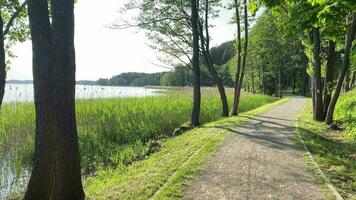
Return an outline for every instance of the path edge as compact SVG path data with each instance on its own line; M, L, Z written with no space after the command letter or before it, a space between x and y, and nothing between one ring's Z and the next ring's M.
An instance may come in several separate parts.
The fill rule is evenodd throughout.
M316 162L314 157L307 146L306 146L305 142L302 138L299 131L298 127L299 119L296 119L296 121L295 125L297 134L300 141L301 142L304 149L307 154L308 158L311 162L319 174L325 182L326 186L327 186L334 196L336 200L344 200L344 199L337 190L330 180L325 174L320 167L320 165Z

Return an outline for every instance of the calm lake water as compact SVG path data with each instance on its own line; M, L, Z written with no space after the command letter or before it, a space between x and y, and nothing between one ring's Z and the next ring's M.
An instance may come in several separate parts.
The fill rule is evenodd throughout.
M124 97L137 97L154 96L159 95L159 92L163 90L159 89L149 89L141 87L124 87L102 86L98 86L76 85L76 98L80 99L97 98L101 98ZM34 101L33 90L33 84L7 84L5 88L5 92L4 101L5 103L16 102L30 102Z
M76 99L103 98L128 97L139 97L156 96L160 94L160 92L165 91L162 89L149 89L141 87L118 87L102 86L98 86L76 85ZM2 158L5 155L0 153L0 199L6 199L13 191L22 190L26 187L29 176L29 171L23 171L15 176L13 172L14 169L10 167L6 164ZM34 102L33 88L33 84L6 84L5 90L4 103L27 102Z

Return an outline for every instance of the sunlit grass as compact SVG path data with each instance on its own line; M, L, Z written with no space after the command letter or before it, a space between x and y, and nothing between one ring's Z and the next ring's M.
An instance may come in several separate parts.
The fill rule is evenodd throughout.
M348 128L344 130L332 130L322 122L317 122L312 119L312 108L311 104L308 104L300 115L298 125L298 132L304 141L317 162L326 175L335 186L340 194L346 199L356 199L356 144L354 139L352 139L349 130L355 129L348 123L344 123L343 127ZM345 108L342 104L349 101L347 95L341 96L341 98L336 111L336 118L341 123L343 123L343 116L350 114L356 116L353 114L349 113L349 107ZM355 98L352 100L350 101L356 102Z
M88 175L100 168L115 167L125 166L135 161L146 157L150 152L150 145L152 140L157 140L171 136L174 129L189 121L192 103L192 95L190 90L179 90L175 91L169 91L161 96L137 98L88 99L84 100L78 100L76 104L78 131L80 147L82 171L84 175ZM35 118L34 107L32 103L18 103L14 104L6 104L3 108L0 115L0 153L5 161L12 167L14 174L20 174L21 170L30 168L34 153L34 146ZM221 105L218 93L215 89L203 89L202 104L201 122L204 123L216 120L221 118ZM241 99L240 112L244 112L278 100L276 98L259 95L244 94ZM229 102L231 106L232 100L232 90L228 90Z
M202 168L204 162L216 151L227 135L232 134L229 130L237 127L246 121L250 117L270 109L274 106L286 100L282 100L275 103L267 105L251 111L241 114L241 117L232 117L206 124L196 129L189 131L182 135L168 139L162 143L162 146L158 152L146 159L135 163L126 168L107 169L99 170L95 176L87 178L84 182L85 193L88 199L170 199L181 199L183 193L188 181L192 180L195 176Z

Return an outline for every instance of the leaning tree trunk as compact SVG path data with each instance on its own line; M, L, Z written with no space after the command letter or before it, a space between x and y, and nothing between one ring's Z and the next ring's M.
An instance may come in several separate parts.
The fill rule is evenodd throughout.
M314 42L313 54L314 58L313 69L314 75L313 73L314 79L314 89L315 95L314 93L315 103L315 111L313 116L315 120L319 121L323 121L324 117L323 114L323 110L322 89L321 68L321 59L320 55L321 51L321 47L320 34L319 29L315 28L313 30L313 44Z
M6 66L5 55L4 36L4 32L3 30L4 24L1 11L0 12L0 111L1 109L1 108L5 91L6 75Z
M326 118L327 110L331 101L333 86L334 88L334 81L336 69L336 53L335 48L336 46L334 41L330 40L329 42L328 49L327 61L326 68L326 72L324 88L324 102L323 109L324 115Z
M239 6L237 0L234 1L235 5L236 18L237 30L237 58L236 71L235 78L234 95L234 99L233 106L232 110L231 115L236 116L238 113L238 101L239 93L238 95L239 86L239 82L241 70L241 32L240 19Z
M355 37L356 27L356 13L352 13L352 21L348 28L346 37L345 48L345 52L343 61L342 66L343 67L338 81L336 87L335 91L329 106L326 118L325 120L326 124L331 124L333 120L333 118L335 107L342 89L342 85L344 81L346 73L349 68L350 62L350 55L352 43Z
M209 0L205 0L205 35L204 37L203 28L202 26L199 22L200 26L200 30L199 33L201 44L201 45L203 56L205 60L208 71L214 82L216 83L219 93L222 106L222 116L227 117L229 114L228 106L228 102L223 82L216 70L215 70L213 62L211 58L210 51L210 44L209 23Z
M350 74L351 76L350 67L347 71L346 76L345 74L344 87L344 92L347 93L350 89L350 83L351 79Z
M74 0L55 0L51 1L52 27L49 18L48 4L47 0L31 0L28 5L33 53L33 66L36 118L35 157L32 173L25 196L25 200L46 199L54 199L58 200L75 199L84 199L84 193L81 181L80 161L75 112L75 61L74 38Z
M193 107L191 115L191 124L194 126L198 126L200 122L200 114L201 94L200 77L199 56L199 41L198 14L198 1L200 0L191 0L191 22L193 37L193 59L192 57L193 73L194 77L193 84Z
M236 98L236 115L238 115L238 110L240 101L241 91L241 90L243 83L244 76L246 64L247 55L248 47L248 19L247 4L247 0L244 0L244 19L245 35L243 59L242 60L241 73L238 84L238 88Z

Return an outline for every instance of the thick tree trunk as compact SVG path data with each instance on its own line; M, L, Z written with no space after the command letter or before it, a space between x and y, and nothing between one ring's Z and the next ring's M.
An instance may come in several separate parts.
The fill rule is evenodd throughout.
M84 193L81 181L80 161L75 112L75 61L74 38L74 4L73 0L55 0L51 1L52 26L50 24L48 8L48 2L45 0L31 0L28 5L33 51L33 66L36 118L35 159L32 173L25 197L26 200L45 199L67 200L68 199L84 199Z
M342 70L339 79L337 83L336 88L328 109L327 115L325 120L326 124L331 124L333 120L334 110L340 94L341 93L342 85L344 81L346 73L349 68L350 62L350 55L352 43L355 37L356 27L356 13L352 13L352 21L348 28L346 37L345 48L345 53L342 66Z
M324 88L324 102L323 109L324 115L326 118L327 110L328 108L331 100L334 83L336 68L336 55L335 46L336 48L335 42L330 40L329 42L328 49L327 61L326 68L326 72Z
M200 0L191 0L191 21L193 36L193 59L192 57L193 73L194 77L193 84L193 107L191 117L191 124L194 126L198 126L200 122L199 117L200 119L200 112L201 96L200 77L199 56L199 37L198 20L199 16L198 15L198 1Z
M6 64L5 55L4 36L4 32L3 30L4 24L1 11L0 12L0 111L2 106L3 98L5 93L6 75Z
M238 115L238 110L240 101L241 91L242 86L245 72L247 55L248 47L248 19L247 4L247 0L244 0L244 22L245 32L244 51L242 60L241 73L238 84L238 88L236 98L236 114L234 115Z
M241 70L241 36L240 17L238 1L236 0L234 0L235 6L235 10L237 30L237 56L236 71L235 78L234 95L234 99L231 115L236 116L238 112L238 105L239 91L238 93L239 87L239 82Z
M324 118L323 113L322 87L321 68L321 59L320 55L321 51L321 47L320 34L319 29L315 28L313 30L313 40L314 46L313 51L314 61L313 65L314 79L314 89L315 95L314 93L315 103L315 111L313 116L315 120L319 121L323 121Z
M315 80L313 76L311 76L310 79L310 84L311 88L310 86L311 91L312 103L313 115L315 112Z

